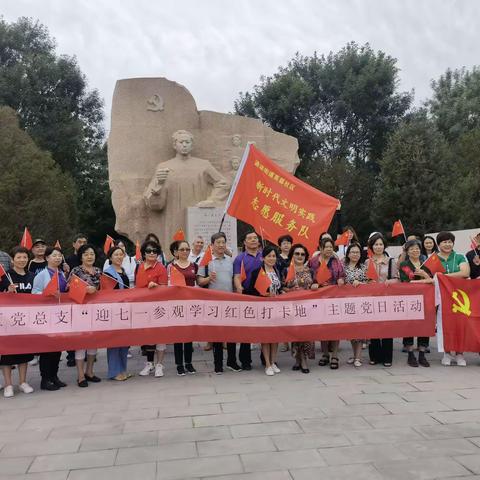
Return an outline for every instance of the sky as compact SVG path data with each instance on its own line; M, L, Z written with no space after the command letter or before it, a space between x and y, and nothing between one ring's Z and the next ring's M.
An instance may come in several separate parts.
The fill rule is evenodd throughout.
M287 64L297 51L303 55L324 54L341 49L347 42L354 41L361 45L368 42L374 50L381 50L398 60L400 84L398 89L405 91L415 90L415 104L420 105L431 93L430 82L450 68L470 67L480 63L480 0L156 0L67 0L0 0L0 14L8 21L14 21L21 16L31 17L46 25L57 43L57 53L75 55L92 88L97 88L105 102L107 131L109 127L111 101L116 80L135 77L165 77L184 85L194 96L198 109L231 112L239 91L250 91L261 77L275 73L279 67Z

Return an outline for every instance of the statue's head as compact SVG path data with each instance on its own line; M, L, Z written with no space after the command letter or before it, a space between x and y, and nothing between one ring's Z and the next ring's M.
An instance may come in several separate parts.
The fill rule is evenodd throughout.
M193 145L193 135L189 132L185 130L177 130L172 136L174 149L181 155L188 155L192 151Z
M231 166L235 172L236 171L237 171L240 165L241 160L240 159L239 157L233 156L231 160Z

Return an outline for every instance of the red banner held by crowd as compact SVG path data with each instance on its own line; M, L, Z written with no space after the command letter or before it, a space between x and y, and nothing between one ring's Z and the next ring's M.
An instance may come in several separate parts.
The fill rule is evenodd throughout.
M226 206L226 213L251 225L267 239L275 244L281 235L290 234L296 243L300 243L306 246L312 252L316 250L320 234L327 230L339 204L338 200L314 188L287 172L252 144L248 144L245 153Z

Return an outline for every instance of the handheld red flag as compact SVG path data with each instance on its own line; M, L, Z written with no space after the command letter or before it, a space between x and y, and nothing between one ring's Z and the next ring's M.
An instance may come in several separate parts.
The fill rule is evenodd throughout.
M293 259L292 259L288 268L287 275L286 274L285 282L289 282L294 281L296 277L296 273L294 264Z
M326 262L321 262L317 270L315 278L316 282L320 285L324 284L329 281L331 277L331 273L328 267Z
M107 235L105 240L103 249L105 254L108 254L108 252L112 246L113 246L114 242L113 238L111 236Z
M207 266L213 259L212 251L211 247L207 247L207 248L203 256L201 262L200 260L199 266Z
M335 241L335 246L342 246L340 245L346 246L349 244L351 237L352 233L348 230L346 231L340 235L339 235Z
M405 231L403 226L401 220L397 220L394 224L392 230L392 237L395 237L399 235L405 235Z
M185 278L183 274L173 265L171 265L170 270L170 286L181 286L185 287L186 285Z
M247 278L247 276L243 260L242 260L241 264L240 277L240 278L242 284Z
M58 294L60 289L59 284L59 277L58 268L45 288L42 293L45 296L54 296Z
M472 250L476 250L478 247L479 246L478 243L475 238L471 237L471 241L470 248Z
M368 262L368 269L367 267L366 275L369 280L378 281L379 278L378 273L375 266L375 263L371 257Z
M61 245L59 241L60 240L57 240L54 246L56 248L61 249Z
M259 292L261 296L268 296L268 290L270 287L272 283L269 276L267 275L265 271L261 268L255 283L254 288Z
M3 266L3 265L0 264L0 279L4 277L3 276L7 275L6 274L6 272Z
M137 262L140 262L142 259L140 243L137 239L136 243L135 254L135 258Z
M27 227L25 227L23 235L21 241L20 245L23 247L27 248L29 250L31 249L33 244L31 235Z
M175 233L173 237L173 240L176 241L184 241L185 239L185 235L183 230L182 229L178 229Z
M372 258L373 256L373 251L369 248L367 248L367 256L368 258Z
M435 273L445 273L445 269L442 264L440 259L437 254L437 253L434 252L422 265L429 269L432 275L435 275Z
M84 302L85 297L87 293L88 284L77 276L78 275L73 274L69 284L69 290L68 294L69 298L80 304Z
M100 289L103 290L113 290L117 284L117 280L113 278L108 275L102 274L100 278Z

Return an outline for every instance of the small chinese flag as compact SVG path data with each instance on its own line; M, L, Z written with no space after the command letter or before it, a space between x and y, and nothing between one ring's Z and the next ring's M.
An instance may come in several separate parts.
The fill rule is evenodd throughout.
M176 241L184 241L185 239L185 235L183 230L182 229L178 229L175 233L173 237L173 240Z
M45 288L42 292L44 296L54 296L58 294L59 292L59 277L58 268Z
M3 265L0 264L0 279L4 277L3 276L7 275L6 274L6 272L3 266Z
M100 281L100 289L105 291L106 290L113 290L117 284L117 280L105 274L101 274Z
M403 226L401 220L397 220L394 224L392 230L392 237L395 237L401 235L405 235L404 227Z
M183 274L172 264L170 268L170 286L181 286L185 287L186 285L185 278Z
M373 259L370 259L368 263L368 267L366 273L366 275L369 280L378 281L379 278L378 273L375 266L375 261L374 263Z
M137 239L136 243L135 254L135 258L137 262L140 262L142 259L140 243Z
M272 283L270 278L263 269L262 267L260 270L256 281L254 287L260 294L262 296L268 296L268 290L270 287Z
M352 235L350 231L348 230L338 236L335 242L336 247L337 246L342 246L340 245L346 246L348 245Z
M373 251L369 248L367 248L367 256L368 258L372 258L373 256Z
M73 274L69 286L69 290L68 294L69 298L80 304L84 302L85 297L87 293L88 284L77 276L78 275Z
M54 246L56 248L61 249L61 246L59 240L57 240Z
M25 227L23 235L21 241L20 245L23 247L27 248L29 251L32 247L32 243L33 244L31 235L27 227Z
M471 238L471 242L470 249L472 250L476 250L478 248L478 244L476 240L474 239L476 238Z
M423 266L427 267L430 271L432 275L435 275L435 273L445 273L445 269L442 264L440 259L437 254L435 252L424 262Z
M207 266L213 259L212 251L211 247L207 247L207 249L204 254L201 261L200 260L199 266Z
M293 259L292 259L288 268L287 275L286 274L285 282L289 282L294 281L296 277L296 273L294 264Z
M326 262L321 262L317 270L315 278L316 282L320 285L321 285L329 281L331 277L331 273L328 267Z
M242 259L241 265L240 276L240 280L242 284L247 278L247 275L245 269L244 263Z
M105 254L108 254L108 252L112 246L113 246L114 242L113 238L111 236L107 235L105 240L103 249Z

